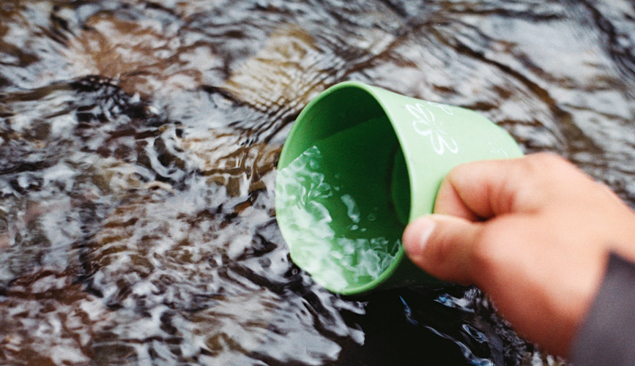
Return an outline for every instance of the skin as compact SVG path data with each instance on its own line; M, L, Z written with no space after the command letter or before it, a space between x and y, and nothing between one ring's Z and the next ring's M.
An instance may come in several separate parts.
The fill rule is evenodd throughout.
M422 269L439 278L464 285L476 285L490 296L502 315L513 324L518 333L537 343L550 352L567 358L575 333L583 321L601 284L610 251L635 261L635 213L606 186L594 181L566 160L550 154L536 154L517 159L468 163L452 170L441 184L435 205L434 214L414 220L406 229L403 236L404 247L409 258Z

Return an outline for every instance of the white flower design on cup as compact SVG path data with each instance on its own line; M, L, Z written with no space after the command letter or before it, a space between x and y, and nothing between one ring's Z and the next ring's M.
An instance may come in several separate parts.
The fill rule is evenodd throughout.
M438 108L442 110L449 115L453 115L453 113L449 108L448 110L448 106L434 102L427 101L426 103L431 106Z
M442 128L443 124L442 120L437 118L434 113L419 103L414 104L416 105L406 105L406 109L417 119L413 121L413 127L416 132L422 136L429 137L434 151L440 155L444 154L446 150L452 153L457 153L459 149L455 140L449 136ZM448 114L452 114L453 113L445 108L441 109ZM434 106L441 106L441 105L434 103Z
M505 158L509 158L509 157L506 151L503 149L499 147L496 147L492 142L488 142L489 148L490 148L489 152L494 155L497 155Z

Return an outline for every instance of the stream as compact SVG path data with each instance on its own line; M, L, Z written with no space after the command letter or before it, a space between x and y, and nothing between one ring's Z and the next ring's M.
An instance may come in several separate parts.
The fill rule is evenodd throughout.
M347 366L422 365L565 365L565 361L544 352L518 335L484 294L474 287L416 288L380 292L355 299L329 293L291 262L273 212L276 166L285 137L301 109L320 92L341 81L356 80L425 100L461 106L479 112L512 134L525 153L548 151L564 156L596 179L607 184L633 208L635 202L635 3L624 0L476 0L332 0L314 1L250 0L1 0L0 5L0 365L343 365Z

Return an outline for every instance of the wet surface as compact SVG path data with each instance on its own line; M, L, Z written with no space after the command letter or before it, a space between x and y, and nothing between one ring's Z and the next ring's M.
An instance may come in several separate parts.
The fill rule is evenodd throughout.
M288 129L307 101L332 84L346 80L359 80L407 95L475 109L509 131L527 152L550 151L565 156L635 206L635 54L635 10L629 1L378 1L141 1L1 1L0 12L0 363L16 365L506 365L536 365L560 363L519 338L495 313L492 305L477 289L456 287L440 290L413 289L382 293L359 299L341 298L324 290L290 262L273 213L275 165Z

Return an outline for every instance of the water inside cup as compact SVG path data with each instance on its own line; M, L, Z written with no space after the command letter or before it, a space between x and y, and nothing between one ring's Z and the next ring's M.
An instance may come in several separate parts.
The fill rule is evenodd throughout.
M278 172L277 181L277 209L278 221L290 248L291 257L296 264L308 272L317 283L332 291L341 292L362 286L378 278L392 262L401 245L400 238L406 223L409 209L409 186L407 173L398 142L390 124L385 117L379 117L352 127L319 141L306 150Z

